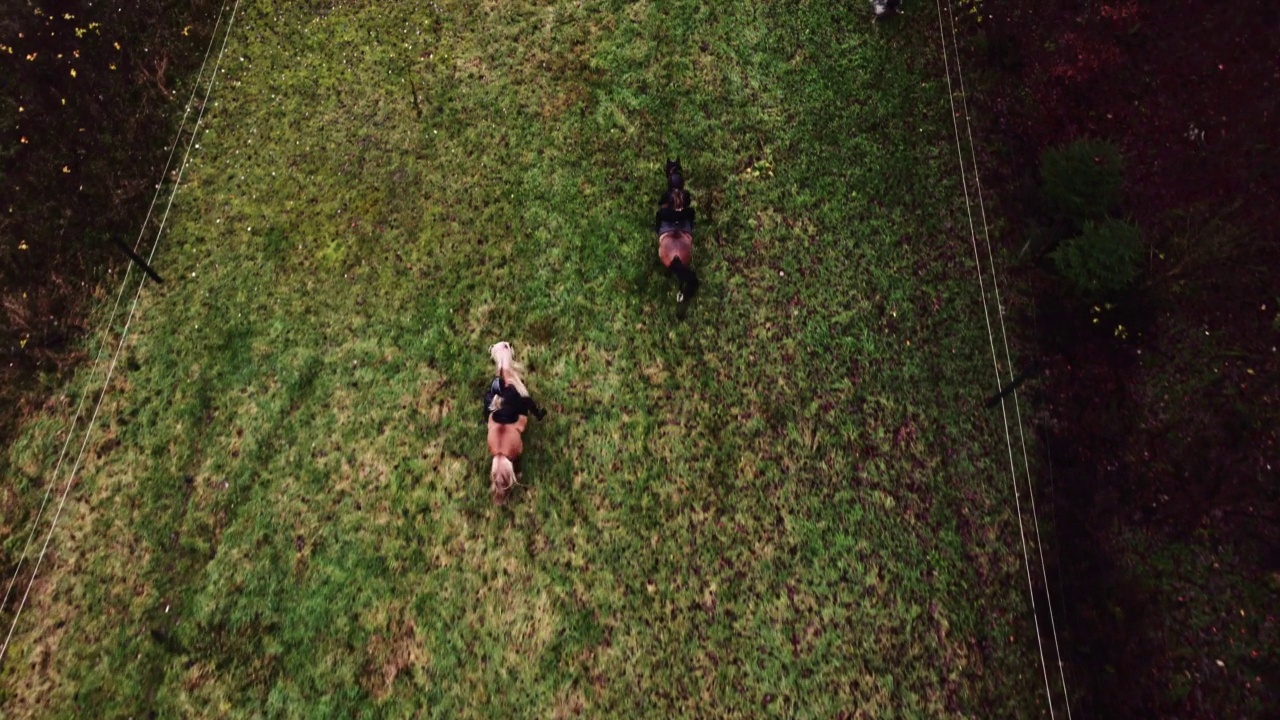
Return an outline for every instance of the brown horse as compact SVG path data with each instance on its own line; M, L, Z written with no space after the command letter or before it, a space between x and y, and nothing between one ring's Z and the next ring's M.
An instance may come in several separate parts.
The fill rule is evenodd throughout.
M521 377L521 369L514 359L512 345L507 342L499 342L490 347L490 354L496 365L495 375L485 399L485 411L488 433L488 447L492 456L491 475L491 492L495 504L504 505L511 489L517 482L515 463L523 453L523 435L528 423L528 415L532 414L540 420L545 416L545 412L531 397Z
M661 197L654 227L658 237L659 260L680 280L681 288L677 296L677 302L682 302L687 298L692 298L698 287L699 282L692 268L693 235L695 212L691 206L692 200L688 192L684 189L683 174L679 161L668 161L666 167L668 187Z

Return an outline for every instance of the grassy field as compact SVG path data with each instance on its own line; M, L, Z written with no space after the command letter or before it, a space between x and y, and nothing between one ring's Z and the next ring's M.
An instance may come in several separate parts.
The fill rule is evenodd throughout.
M865 3L643 2L245 2L156 264L168 282L147 288L82 471L0 677L5 717L567 717L1039 717L1045 708L998 413L980 407L992 383L931 6L874 27ZM486 347L510 339L549 415L528 434L523 483L506 508L491 505L480 401L492 369ZM666 157L681 157L700 215L695 257L704 288L682 320L657 261L650 223ZM85 371L9 451L16 477L5 480L26 514L5 520L4 547L19 553L80 392L102 382Z

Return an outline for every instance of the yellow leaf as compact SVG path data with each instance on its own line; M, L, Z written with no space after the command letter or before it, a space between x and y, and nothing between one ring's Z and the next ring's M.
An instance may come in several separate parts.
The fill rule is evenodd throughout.
M183 36L188 36L188 32L191 26L187 26L183 28L182 33Z
M117 68L115 64L114 63L112 63L108 65L111 70L116 70Z
M70 74L72 78L76 77L76 72L74 68L73 67L70 71Z
M29 247L25 241L21 241L18 247L19 250L25 250L29 249Z
M28 341L28 337L25 337L21 339L20 344L20 348L24 348Z
M118 41L113 43L115 49L118 50L122 49Z
M62 170L64 174L70 173L71 171L68 166L64 166Z
M19 110L20 113L25 111L25 109L22 105L21 107L20 105Z

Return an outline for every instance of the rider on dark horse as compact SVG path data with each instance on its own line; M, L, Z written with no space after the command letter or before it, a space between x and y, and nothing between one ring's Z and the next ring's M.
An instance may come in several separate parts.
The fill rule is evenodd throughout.
M684 188L682 169L678 161L668 161L666 168L668 187L661 197L655 219L655 231L658 235L660 260L681 282L681 290L677 297L678 303L692 297L698 288L698 280L691 267L692 239L695 217L691 196Z

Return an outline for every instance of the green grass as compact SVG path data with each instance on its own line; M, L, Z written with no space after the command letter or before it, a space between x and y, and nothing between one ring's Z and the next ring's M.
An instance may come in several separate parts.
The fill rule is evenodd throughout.
M5 715L301 717L765 717L1034 717L1044 708L998 416L979 407L993 384L963 219L941 64L927 12L873 27L866 7L730 2L246 2L156 265L169 281L146 291L88 459L1 678ZM485 348L510 339L549 415L528 433L523 484L505 509L491 506L479 404L492 368ZM694 258L704 289L681 321L673 283L659 271L650 223L666 157L681 157L700 215ZM23 503L33 513L70 412L61 405L33 422L11 452ZM16 556L28 525L5 525L6 548ZM68 394L95 384L82 375Z

